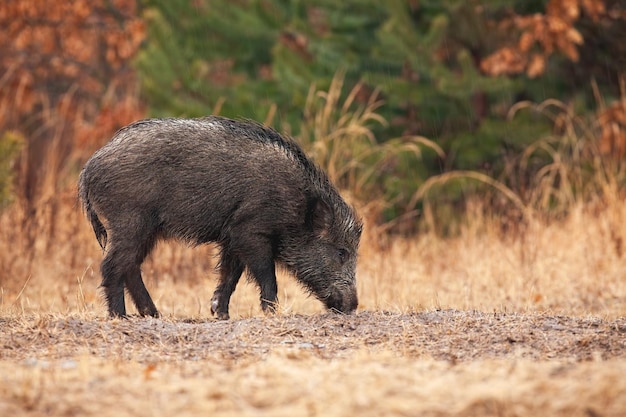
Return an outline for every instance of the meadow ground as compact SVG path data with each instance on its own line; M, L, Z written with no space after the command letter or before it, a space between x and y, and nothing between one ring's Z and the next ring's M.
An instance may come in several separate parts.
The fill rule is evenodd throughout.
M28 242L11 227L20 217L9 212L0 217L0 415L55 416L83 415L112 416L172 415L365 416L626 416L626 259L623 252L626 209L619 204L574 209L566 218L548 223L533 221L514 231L476 215L457 237L444 239L428 234L409 239L383 240L373 227L365 230L358 271L360 306L355 315L346 316L325 312L319 302L307 296L291 278L281 273L279 279L281 311L267 318L259 311L256 288L243 281L233 296L230 322L214 321L208 308L215 281L213 247L188 248L175 244L161 244L144 266L144 279L164 318L108 320L98 291L100 251L79 210L67 203L54 216L65 220L50 233L54 239L31 237Z

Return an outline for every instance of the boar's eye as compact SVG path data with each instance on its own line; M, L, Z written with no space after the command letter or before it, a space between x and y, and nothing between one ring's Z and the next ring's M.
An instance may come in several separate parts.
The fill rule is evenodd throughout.
M341 264L343 264L347 261L348 257L348 251L344 249L338 249L337 255L339 260Z

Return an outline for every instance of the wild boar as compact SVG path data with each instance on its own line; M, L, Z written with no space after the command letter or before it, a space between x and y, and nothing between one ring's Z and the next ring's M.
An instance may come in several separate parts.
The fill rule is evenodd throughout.
M196 119L150 119L138 121L119 130L114 137L88 160L79 177L79 197L99 243L105 253L101 266L103 290L110 316L126 316L124 293L126 288L140 315L158 316L158 312L142 280L140 266L159 239L178 239L193 245L215 242L220 246L219 282L211 301L211 311L220 319L228 319L230 298L244 269L259 286L262 310L269 312L274 311L277 301L276 265L282 265L312 294L332 310L349 313L356 309L358 302L355 275L358 248L363 225L353 207L347 204L322 170L308 158L296 142L256 122L210 116Z

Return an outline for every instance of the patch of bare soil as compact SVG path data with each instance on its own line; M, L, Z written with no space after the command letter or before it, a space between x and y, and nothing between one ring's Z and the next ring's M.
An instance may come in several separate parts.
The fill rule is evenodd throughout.
M594 317L582 318L553 316L546 314L492 314L474 311L438 310L408 313L363 312L347 316L332 313L308 316L301 315L261 317L230 321L131 318L123 320L89 319L79 316L41 316L30 318L0 318L0 359L23 360L30 358L59 359L85 353L105 358L112 356L131 359L141 362L191 360L220 357L232 360L248 357L263 357L275 349L306 350L323 359L341 358L362 350L396 352L404 357L429 357L454 363L487 359L525 358L542 360L563 359L579 361L604 360L626 356L626 318L607 320Z

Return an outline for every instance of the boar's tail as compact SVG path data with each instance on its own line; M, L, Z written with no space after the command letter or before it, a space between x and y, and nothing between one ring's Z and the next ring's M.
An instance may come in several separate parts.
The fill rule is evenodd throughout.
M87 191L87 187L85 183L85 179L81 172L81 177L79 180L79 197L82 201L87 217L91 224L98 242L102 249L104 250L106 246L107 242L107 233L105 228L102 222L101 222L92 206L91 202L89 198L89 194Z
M106 230L104 226L91 206L88 200L85 205L87 216L91 224L95 234L98 242L103 250L106 248L107 240L107 234Z

